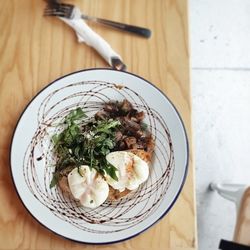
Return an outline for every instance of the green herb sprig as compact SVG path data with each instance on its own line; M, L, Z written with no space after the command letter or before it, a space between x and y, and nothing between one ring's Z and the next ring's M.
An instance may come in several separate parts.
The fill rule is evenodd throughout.
M105 173L111 176L114 180L118 180L116 174L117 169L106 160L106 155L116 146L115 137L115 131L121 126L120 121L111 119L105 120L96 120L86 121L87 116L81 108L73 109L64 119L65 129L60 133L52 136L52 141L54 145L54 149L57 157L57 161L54 174L50 186L52 188L57 184L61 174L64 170L70 166L79 168L82 165L87 165L91 168L95 168L100 174L104 175Z

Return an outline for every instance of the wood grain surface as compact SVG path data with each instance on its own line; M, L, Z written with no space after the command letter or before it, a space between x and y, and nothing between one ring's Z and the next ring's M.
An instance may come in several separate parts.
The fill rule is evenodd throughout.
M183 191L173 208L161 221L145 232L134 238L118 244L99 246L95 246L76 243L58 236L41 226L26 210L17 196L10 174L9 155L12 133L19 117L24 108L35 94L53 80L65 74L82 69L97 67L108 67L104 60L91 48L77 42L76 36L70 28L56 18L41 16L46 3L41 0L0 0L0 101L0 244L0 249L34 249L38 250L51 249L125 249L156 249L191 250L197 248L195 199L194 190L194 166L193 162L191 120L192 112L190 97L188 27L187 4L186 0L91 0L81 0L69 1L79 6L87 14L137 25L149 27L152 31L152 36L149 40L94 24L89 25L103 36L122 57L127 65L129 71L144 77L156 85L166 93L180 112L185 124L189 138L190 150L190 158L188 176Z

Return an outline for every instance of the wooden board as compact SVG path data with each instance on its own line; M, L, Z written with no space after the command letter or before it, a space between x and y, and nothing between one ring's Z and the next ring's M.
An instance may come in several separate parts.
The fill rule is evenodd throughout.
M42 226L26 211L18 197L11 179L9 164L9 154L11 138L16 123L22 111L33 96L51 81L65 74L82 69L96 67L108 67L105 61L92 49L84 44L79 44L72 30L59 20L55 18L44 18L42 15L45 5L44 1L23 0L1 1L0 16L0 136L0 198L1 202L0 211L0 249L121 249L160 249L189 250L197 248L195 199L194 192L194 170L192 148L191 116L192 110L190 98L188 29L187 4L186 0L135 0L82 0L70 1L77 5L87 14L148 27L153 31L152 37L148 40L117 31L94 24L90 26L101 34L123 58L128 67L128 70L145 78L152 82L166 93L180 112L187 130L190 146L190 158L188 176L182 193L171 211L157 224L142 234L132 239L118 244L102 246L93 246L76 243L57 236Z

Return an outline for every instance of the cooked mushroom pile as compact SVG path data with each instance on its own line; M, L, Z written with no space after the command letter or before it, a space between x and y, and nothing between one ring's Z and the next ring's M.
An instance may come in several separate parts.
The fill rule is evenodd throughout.
M115 137L117 143L115 149L116 150L141 149L147 152L152 153L154 149L154 141L151 134L147 129L147 125L143 121L145 115L143 111L139 111L133 107L133 105L127 100L125 99L121 102L109 102L104 105L103 110L98 111L95 115L95 119L100 120L112 118L113 119L117 119L121 122L121 126L118 132L117 130Z

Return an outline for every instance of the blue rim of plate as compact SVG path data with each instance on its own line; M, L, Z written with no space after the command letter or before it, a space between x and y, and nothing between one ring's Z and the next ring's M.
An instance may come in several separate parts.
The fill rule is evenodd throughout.
M184 123L178 111L172 101L167 97L165 93L149 81L140 76L130 72L124 71L118 71L123 73L126 74L132 75L144 81L159 91L167 100L171 104L175 111L181 123L184 132L186 144L187 151L187 155L186 159L184 176L183 177L182 182L176 195L172 202L166 210L159 219L155 221L150 225L139 232L126 238L115 241L105 242L100 242L96 243L84 241L80 241L73 239L67 237L59 233L54 231L38 220L31 212L25 204L22 199L19 193L14 180L11 164L11 150L13 142L17 127L22 117L26 110L30 105L36 98L37 96L47 88L59 80L71 75L82 72L89 71L100 70L104 70L117 71L116 69L108 68L88 68L90 69L85 69L69 73L58 78L53 81L40 90L29 102L24 109L20 115L18 119L12 135L9 154L9 162L11 177L13 183L17 194L21 202L26 209L33 218L41 225L45 228L57 235L65 239L70 240L77 243L93 245L107 245L122 242L128 240L137 236L145 231L150 228L162 219L170 210L173 206L177 200L182 190L187 177L189 158L189 146L188 139Z

